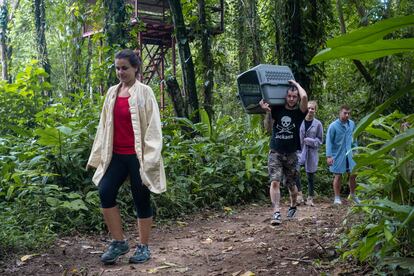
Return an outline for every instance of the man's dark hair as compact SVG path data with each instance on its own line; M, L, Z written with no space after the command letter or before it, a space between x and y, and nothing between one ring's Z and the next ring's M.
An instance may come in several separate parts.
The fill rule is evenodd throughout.
M287 91L294 91L292 92L297 91L298 93L298 90L296 86L294 85L289 85Z
M339 111L344 110L342 109L347 110L351 110L351 109L348 105L344 104L342 105L341 106Z
M138 74L140 68L141 62L141 60L137 52L134 51L130 49L123 49L115 54L115 59L124 59L128 60L132 67L136 68L138 69L137 74Z

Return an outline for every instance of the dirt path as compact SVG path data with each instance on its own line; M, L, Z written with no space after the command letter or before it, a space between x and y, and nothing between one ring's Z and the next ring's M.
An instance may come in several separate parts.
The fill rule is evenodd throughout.
M70 237L58 240L55 245L47 251L25 261L17 260L7 268L0 269L0 275L212 275L318 275L324 272L338 274L327 260L335 256L335 251L329 246L336 238L348 208L346 205L336 207L326 203L317 203L316 207L300 206L297 217L289 222L284 218L288 207L285 203L282 207L283 223L275 228L269 224L271 212L270 206L248 205L233 210L229 208L221 212L205 212L188 217L185 221L179 221L166 225L159 225L154 229L151 247L153 257L149 262L139 265L128 265L128 258L134 250L119 259L117 265L105 266L100 263L99 258L107 243L101 236L87 237ZM128 237L131 246L137 237L134 231L128 231Z

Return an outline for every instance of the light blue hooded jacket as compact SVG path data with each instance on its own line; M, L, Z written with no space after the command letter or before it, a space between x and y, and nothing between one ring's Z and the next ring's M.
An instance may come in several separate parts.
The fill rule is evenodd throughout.
M333 173L343 173L347 172L346 163L346 158L348 158L349 166L349 171L353 171L352 170L356 164L352 157L352 148L356 147L356 142L353 141L352 135L355 128L355 124L351 119L344 123L337 119L329 125L326 137L326 156L334 158L333 165L330 166L330 171Z

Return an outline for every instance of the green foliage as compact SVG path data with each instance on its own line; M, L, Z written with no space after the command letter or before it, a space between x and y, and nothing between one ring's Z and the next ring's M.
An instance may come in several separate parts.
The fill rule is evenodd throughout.
M406 124L411 126L414 122L414 116L405 116L397 112L387 116L376 119L365 129L367 146L357 148L361 152L355 156L358 168L357 172L362 183L360 189L366 199L363 205L357 210L365 214L362 225L353 227L342 242L347 251L344 252L343 257L351 255L356 257L361 261L373 261L378 264L377 269L384 269L384 265L390 268L398 266L397 260L402 261L399 269L407 269L411 271L413 267L408 267L403 259L413 257L414 249L414 194L414 171L414 165L412 157L414 156L413 129L405 129ZM392 258L393 262L386 262Z
M2 225L0 229L0 249L11 250L38 247L52 241L57 233L64 233L76 229L82 230L102 229L102 223L99 212L99 201L96 191L90 183L90 176L83 170L96 126L100 104L95 104L82 94L74 95L70 98L61 98L58 105L43 96L43 91L50 88L49 84L40 80L44 75L43 69L38 69L34 63L18 74L15 83L10 84L3 82L0 87L0 98L4 104L0 108L1 115L6 121L0 125L1 138L0 143L0 208L5 211L0 214Z
M352 136L356 139L365 128L376 118L387 108L397 100L402 97L406 95L412 94L414 91L414 84L412 84L408 86L401 89L397 92L395 93L385 102L379 106L377 106L373 112L367 115L359 121L359 122ZM388 137L386 138L390 138L392 137Z
M226 115L219 115L217 121L210 125L206 119L196 125L185 119L175 119L167 120L163 130L165 142L164 153L168 183L167 192L158 196L156 200L158 214L162 216L176 216L189 211L208 206L219 207L232 204L238 204L252 200L264 198L268 187L266 164L268 148L268 138L262 131L260 125L260 116L235 119ZM188 139L177 127L177 123L190 128L199 134L192 139ZM205 113L201 118L208 118Z
M313 57L310 64L315 64L324 61L343 57L362 60L368 60L407 51L414 51L414 39L380 40L386 35L395 30L409 26L414 25L414 15L409 16L389 19L384 20L365 28L360 29L349 34L344 35L340 37L332 39L327 42L328 48L323 50Z
M378 41L368 44L354 45L339 47L332 49L329 48L320 52L310 64L314 64L326 60L333 58L348 58L360 60L368 60L383 57L385 56L408 51L414 51L414 39L401 39L399 40L383 40Z
M87 1L46 0L46 38L52 66L51 84L40 81L47 76L32 60L36 55L33 17L26 15L33 2L24 0L17 10L8 9L15 18L8 25L9 66L12 83L0 82L0 223L0 256L25 248L36 249L53 241L56 235L76 231L101 231L104 226L100 213L97 190L91 182L91 173L83 170L94 137L102 98L90 95L104 93L107 86L116 80L108 77L113 70L113 54L121 44L130 47L136 46L137 27L128 33L128 8L120 1L98 0L94 7L85 5ZM318 49L324 46L325 38L333 35L337 23L332 21L332 1L295 1L257 2L259 33L266 63L292 63L295 71L309 79L313 99L319 99L318 115L326 127L337 115L339 104L348 103L358 119L363 110L376 109L359 122L355 136L359 138L358 172L365 205L354 210L363 214L363 221L352 228L342 242L345 255L371 262L379 268L413 273L413 160L412 130L404 131L399 127L402 122L413 123L412 115L406 116L397 112L385 117L378 117L393 108L394 99L401 96L401 104L394 105L406 113L412 112L409 94L412 90L412 55L402 54L364 64L377 85L374 89L361 80L352 62L337 59L323 66L305 66ZM168 192L152 197L159 217L171 217L202 208L237 204L265 197L268 189L266 169L268 138L262 131L259 116L246 117L236 99L235 76L240 56L245 57L246 67L252 56L251 26L245 26L239 34L234 30L240 23L249 21L248 2L225 1L225 34L212 39L215 76L214 89L216 120L211 124L201 111L201 123L193 124L189 121L168 117L170 105L163 112L165 144L164 153L168 182ZM348 34L352 41L334 39L327 45L336 59L352 47L351 57L365 59L395 52L385 50L393 45L412 41L412 15L414 7L412 1L401 1L386 8L391 1L373 1L363 2L368 14L360 18L354 12L353 1L343 2L348 31L359 27L361 22L380 22L366 31ZM321 193L331 191L332 174L328 173L322 153L320 167L316 175L317 191ZM182 1L186 25L197 33L197 7L194 1ZM128 185L123 185L118 198L124 217L133 218L133 207ZM98 32L105 26L109 35L97 33L88 41L80 37L84 22ZM192 57L200 56L199 44L192 42ZM153 79L152 87L160 96L159 79ZM203 86L199 69L204 65L197 62L198 86ZM246 42L243 56L238 51L239 41ZM326 76L322 88L318 84L322 72ZM300 22L301 32L288 29ZM293 20L298 7L300 8L301 19ZM104 2L108 8L112 4L122 8L104 9ZM189 134L182 131L182 126L195 132ZM52 98L44 97L48 91L53 91ZM135 42L125 41L129 33ZM177 80L183 74L178 65ZM206 1L210 8L217 1ZM170 73L174 65L167 62ZM404 18L392 16L412 14ZM389 15L390 21L380 21ZM370 90L373 97L367 100ZM115 35L123 28L121 35Z
M392 18L380 21L374 24L360 29L349 34L332 39L327 42L327 47L332 48L354 45L353 46L364 44L369 44L377 41L381 39L386 35L396 30L403 28L408 27L414 24L414 14L409 16Z
M0 126L0 134L10 133L15 127L26 127L30 128L36 125L32 114L35 114L43 108L47 100L43 95L46 91L50 90L50 84L46 82L39 82L40 78L47 76L43 69L38 67L36 61L32 61L21 73L17 74L15 82L11 85L4 81L0 82L0 101L2 104L0 108L0 116L2 119Z
M75 231L103 230L103 222L99 209L99 199L97 190L91 182L91 174L84 170L97 126L102 98L98 97L92 100L82 92L46 102L41 88L50 86L41 82L36 72L43 75L43 71L30 67L12 84L3 83L0 95L2 99L19 99L19 106L13 101L2 111L7 119L0 141L0 207L8 211L0 215L4 224L0 231L0 248L11 251L36 248L52 241L56 235ZM159 217L177 216L190 211L205 207L220 207L264 198L268 188L267 181L266 164L268 148L268 137L262 132L260 116L246 116L235 119L227 115L218 115L218 119L211 124L206 113L201 111L202 123L194 124L187 120L166 118L163 131L165 138L164 156L168 178L168 192L154 196L153 201ZM128 187L124 185L117 200L125 218L133 218L133 204ZM195 131L190 137L181 131L181 125ZM21 112L22 105L31 107ZM19 112L19 118L11 116ZM7 235L11 232L15 233L11 238ZM33 104L34 97L39 101Z
M353 256L359 260L372 262L377 271L388 270L396 270L400 274L412 273L414 266L410 262L414 254L414 196L414 164L412 160L414 155L413 131L414 115L405 116L396 111L389 115L378 118L390 105L403 96L410 95L413 89L413 83L393 93L391 97L381 105L377 106L373 112L365 116L357 126L354 137L365 135L355 157L356 164L355 171L362 182L359 189L364 195L364 204L353 210L364 215L359 224L353 226L342 240L343 257ZM321 52L313 58L312 63L343 57L363 59L371 59L412 49L412 39L394 40L379 41L382 37L397 29L414 24L414 16L407 17L384 20L371 26L332 40L328 44L329 48ZM406 42L411 43L407 48L401 47Z

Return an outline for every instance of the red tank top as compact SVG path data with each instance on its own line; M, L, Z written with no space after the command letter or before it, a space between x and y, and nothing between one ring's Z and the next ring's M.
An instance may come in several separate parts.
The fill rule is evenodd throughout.
M113 152L117 154L136 154L135 148L134 135L128 101L129 97L117 97L115 104L113 113L114 121L114 129Z

